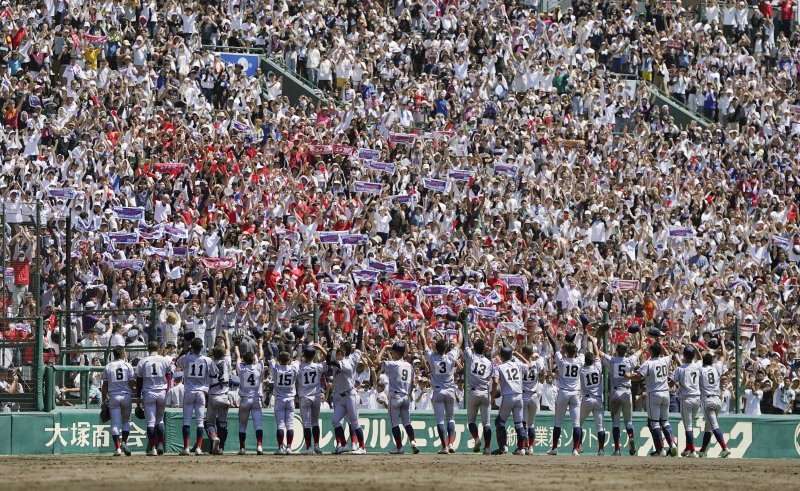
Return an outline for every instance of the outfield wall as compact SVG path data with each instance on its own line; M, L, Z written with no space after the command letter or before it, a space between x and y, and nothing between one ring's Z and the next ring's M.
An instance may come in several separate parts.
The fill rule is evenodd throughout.
M110 452L112 448L109 424L101 424L97 410L64 409L48 413L0 413L0 455L35 454L93 454ZM734 458L777 458L800 459L800 416L720 416L720 423ZM364 429L368 452L384 452L394 448L386 411L363 411L360 415L360 423ZM435 452L439 449L434 415L430 412L413 412L412 418L418 444L422 452ZM168 452L177 452L182 445L182 413L176 408L167 411L166 423ZM535 452L542 455L551 445L553 416L551 412L543 412L536 417L536 433ZM639 455L645 456L652 448L645 414L637 413L634 417L636 441ZM466 426L466 413L460 410L455 417L457 432L455 445L461 453L471 451L471 437ZM129 445L134 452L143 452L146 445L146 422L133 417ZM265 451L272 452L276 448L275 421L271 408L264 413ZM321 445L326 452L332 451L334 443L330 411L321 415ZM598 449L594 424L590 420L585 423L584 451L590 455ZM238 448L238 416L236 410L230 410L228 452ZM303 444L302 425L296 413L293 449L298 451ZM677 414L672 414L671 421L679 440L679 447L683 448L684 429ZM572 449L571 430L567 427L562 433L560 447L566 454ZM695 435L698 449L702 438L703 421L701 416L696 422ZM248 450L255 450L255 437L251 422L248 428ZM719 454L720 449L713 438L708 455L713 458ZM517 440L512 427L509 432L509 446L513 448ZM623 429L623 443L627 444L627 437ZM606 421L607 427L610 432L610 421Z

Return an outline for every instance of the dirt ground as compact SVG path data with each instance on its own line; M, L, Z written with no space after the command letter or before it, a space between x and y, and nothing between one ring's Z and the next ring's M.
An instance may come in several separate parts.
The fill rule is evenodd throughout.
M499 489L513 490L533 487L546 490L567 489L614 489L701 489L715 485L727 490L736 489L758 490L797 489L800 478L799 461L781 460L747 460L647 458L643 457L501 456L492 457L472 454L399 456L370 454L363 456L262 456L187 457L169 456L150 458L139 456L114 458L108 455L0 457L0 488L4 491L33 491L41 489L65 491L151 490L240 491L282 489L294 491L317 490L400 490L423 489L427 491L446 489L470 490Z

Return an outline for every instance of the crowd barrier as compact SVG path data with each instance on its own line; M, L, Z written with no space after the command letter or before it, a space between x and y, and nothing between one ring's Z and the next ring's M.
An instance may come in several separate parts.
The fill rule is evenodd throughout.
M64 409L46 413L0 413L0 455L40 454L94 454L111 453L113 444L108 423L101 423L98 410ZM731 451L731 458L767 458L800 459L800 416L762 416L722 415L719 421ZM368 453L383 453L395 447L386 411L363 411L360 415L360 423L364 430ZM435 418L432 412L412 412L417 444L422 452L432 453L439 449ZM178 452L182 446L182 414L180 409L169 409L165 417L167 452ZM535 421L536 439L533 447L536 454L543 454L551 447L553 415L550 411L539 413ZM638 456L644 456L653 450L645 413L636 413L634 417L635 433ZM466 412L458 411L455 416L457 434L454 445L459 452L471 452L472 441L466 423ZM133 417L128 446L135 452L144 452L147 444L145 421ZM264 409L264 447L267 452L276 450L275 421L272 409ZM322 449L327 453L333 451L334 439L330 412L323 411L320 418ZM236 409L231 409L228 421L229 435L226 451L231 454L238 450L238 417ZM596 454L598 444L594 426L590 419L584 426L584 450L587 455ZM302 425L298 413L295 417L293 451L301 450L303 443ZM563 428L559 446L566 455L572 449L571 428ZM679 448L683 448L684 427L675 413L670 419L679 439ZM703 420L699 416L694 429L698 449L702 438ZM247 445L249 451L254 451L256 443L252 424L249 423ZM721 449L713 438L707 455L712 458L719 455ZM509 433L509 448L515 448L516 436L511 427ZM622 443L627 446L627 435L622 430ZM610 433L610 419L605 426ZM627 450L623 447L623 455L627 456ZM191 434L194 442L194 425ZM491 448L497 448L493 440ZM607 455L611 453L607 444Z

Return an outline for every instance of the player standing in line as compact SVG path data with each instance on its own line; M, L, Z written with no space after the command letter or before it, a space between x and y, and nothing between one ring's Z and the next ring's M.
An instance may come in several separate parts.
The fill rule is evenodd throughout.
M348 342L339 345L338 341L332 345L334 349L330 352L330 357L336 356L328 362L333 374L332 387L333 414L332 418L337 444L334 453L339 454L347 452L347 441L341 421L346 417L357 438L358 446L350 452L355 455L362 455L366 453L364 446L364 433L358 422L358 413L354 388L355 384L356 367L362 358L361 352L363 337L363 327L366 320L366 315L362 313L356 318L356 322L358 331L355 346ZM329 340L331 335L328 331Z
M297 391L296 387L299 371L299 365L297 361L293 361L289 353L284 351L278 354L277 360L269 360L269 367L270 373L274 382L274 412L277 429L276 433L278 445L275 455L291 455L294 435L294 402Z
M130 430L131 404L132 391L135 385L135 370L126 360L124 347L116 346L112 352L114 360L105 367L101 375L102 384L101 391L104 400L108 401L108 405L111 417L111 432L115 447L114 456L120 456L124 452L127 457L131 455L127 442Z
M677 385L680 404L680 411L685 430L686 442L685 447L680 456L693 458L697 456L695 449L693 429L693 425L700 407L700 393L699 380L701 363L695 361L700 352L692 345L684 346L682 363L676 367L672 375L672 381ZM675 358L676 363L680 362L676 353Z
M202 455L202 440L203 440L206 399L211 380L218 375L217 365L209 358L201 354L203 347L203 340L195 337L191 342L189 352L179 357L175 366L184 373L183 429L182 430L184 446L179 455L189 455L192 451L197 455ZM193 415L196 423L196 444L191 450L189 446L191 423Z
M672 457L677 455L677 451L669 422L669 388L668 384L670 364L670 359L662 356L662 346L656 339L649 347L650 359L643 363L636 373L625 373L630 380L645 380L648 397L648 424L653 438L655 449L649 456L666 456L663 439L666 438L669 448L669 453Z
M388 410L396 448L388 453L397 455L404 453L400 425L402 421L414 455L419 453L416 443L410 417L410 396L413 392L414 380L414 370L410 363L403 359L406 348L405 344L401 342L395 342L390 348L391 360L383 360L386 346L382 347L377 358L381 363L381 368L388 378Z
M227 420L230 403L229 397L232 368L230 349L229 335L226 329L222 338L223 344L219 346L219 337L216 345L212 350L212 359L217 368L218 373L213 379L209 389L209 400L205 426L212 443L211 453L217 455L223 455L228 433Z
M152 341L148 343L149 355L140 361L136 367L137 387L137 408L143 404L147 423L147 429L148 445L146 455L151 456L163 455L164 426L164 417L166 405L166 395L172 376L171 364L168 359L158 354L159 348L158 342Z
M720 454L721 459L728 457L731 453L727 446L717 420L722 406L721 399L720 381L722 373L721 364L714 364L714 355L710 353L705 353L702 358L703 365L700 370L700 388L702 405L705 421L705 428L702 445L699 456L704 458L713 433L722 450ZM723 360L727 358L727 352L722 342L722 348Z
M597 349L596 342L590 339L592 350L587 350L584 356L585 363L580 372L580 381L582 398L580 412L581 435L580 439L582 442L583 436L582 426L590 413L593 415L598 441L598 456L604 456L604 447L607 437L604 426L603 376L601 363Z
M304 349L303 354L303 360L300 365L297 383L299 396L299 406L304 428L304 435L305 449L300 453L305 454L322 454L319 444L320 436L319 418L321 405L321 396L323 392L321 385L322 379L329 369L326 361L318 363L314 361L317 351L321 353L323 361L327 356L327 351L319 345L315 344ZM313 449L312 446L312 436L313 438Z
M239 346L234 343L234 353L238 361L236 370L239 377L240 383L238 392L240 399L238 414L239 430L239 455L246 455L245 444L248 421L252 418L257 440L257 446L256 451L257 455L263 455L263 432L262 383L265 367L263 357L263 343L258 339L257 346L257 355L248 350L244 355L240 355ZM277 396L276 398L276 411L277 409Z
M580 411L581 400L580 393L580 368L584 363L584 355L578 353L578 348L571 340L563 346L564 354L560 352L558 345L552 334L546 327L543 319L540 319L540 325L552 348L558 374L557 385L559 390L556 398L552 448L546 453L550 455L558 455L558 444L561 434L561 424L568 408L569 410L573 431L573 455L579 455L579 449L581 444Z
M523 387L523 403L524 419L523 424L526 429L528 440L527 454L532 456L535 440L535 419L540 407L542 385L540 379L546 372L546 367L544 358L538 357L538 353L535 353L532 345L525 345L522 349L522 355L527 361L527 368L523 373L522 381Z
M523 406L523 389L522 380L523 374L527 369L527 362L522 362L513 358L514 352L503 338L503 346L499 352L501 363L495 370L495 384L498 388L502 401L497 415L494 422L496 427L498 448L492 452L492 455L501 455L507 453L507 438L506 421L509 415L512 415L517 436L518 445L513 455L525 455L528 442L526 431L524 427Z
M464 339L464 345L466 365L465 369L468 373L468 383L467 414L468 426L474 441L473 452L478 453L481 449L481 440L479 436L476 416L480 410L483 429L484 454L490 454L491 436L492 432L490 422L491 401L490 396L495 375L493 363L484 356L486 342L482 339L476 339L471 350Z
M638 350L628 356L628 345L619 342L616 346L614 357L601 352L602 361L609 373L609 379L611 391L610 396L610 410L612 417L612 433L614 444L614 456L620 456L620 415L622 415L628 437L629 455L636 455L636 450L632 417L632 405L631 382L627 375L633 372L639 364L639 358L642 352ZM640 345L641 340L639 336Z
M430 368L431 382L433 389L432 403L437 423L437 429L442 447L438 453L443 454L456 452L452 445L455 439L455 424L453 418L456 402L456 387L454 375L455 367L459 357L459 350L457 346L447 353L447 341L439 338L435 343L435 351L430 350L427 343L427 330L423 327L420 334L425 355ZM461 332L459 329L458 344L461 344Z

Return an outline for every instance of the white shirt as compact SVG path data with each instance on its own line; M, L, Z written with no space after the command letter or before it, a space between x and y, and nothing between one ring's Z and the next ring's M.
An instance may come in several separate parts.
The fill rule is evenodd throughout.
M751 389L746 389L744 396L745 400L745 404L744 413L750 415L761 415L760 402L763 396L763 391L759 390L754 393Z

